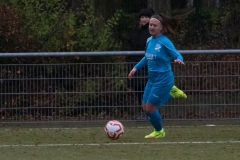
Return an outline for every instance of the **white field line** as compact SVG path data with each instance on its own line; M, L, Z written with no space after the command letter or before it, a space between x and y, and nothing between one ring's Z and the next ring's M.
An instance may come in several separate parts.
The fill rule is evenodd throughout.
M30 130L40 130L38 129L45 130L70 130L85 129L92 129L91 127L87 127L83 128L85 127L81 128L83 127L75 128L77 127L69 128L62 127L57 128L53 127L55 128L50 127L48 128L35 127L37 128L19 128L19 130L27 130L25 129ZM211 124L207 125L202 125L192 126L188 125L190 126L187 125L183 126L185 125L181 126L164 126L164 128L189 128L204 127L213 127L222 126L220 127L229 126L227 127L233 126L237 126L235 125L218 125ZM138 126L134 127L128 127L131 128L143 128L141 129L147 128L151 128L151 126ZM2 128L2 130L14 130L14 128ZM97 128L99 128L98 126Z
M22 144L10 145L0 145L0 148L15 147L53 147L70 146L105 146L122 145L166 145L183 144L235 144L240 143L240 141L199 141L197 142L142 142L124 143L97 143L79 144L37 144L35 145L31 144L27 145Z

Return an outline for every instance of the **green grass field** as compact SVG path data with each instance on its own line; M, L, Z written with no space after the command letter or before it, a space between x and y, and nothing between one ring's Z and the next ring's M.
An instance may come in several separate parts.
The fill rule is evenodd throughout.
M87 160L150 160L154 159L163 160L238 160L240 156L240 129L239 125L221 125L211 126L201 125L165 126L166 137L162 139L144 139L143 137L153 130L150 126L143 125L129 126L124 124L125 128L125 134L118 140L109 140L105 135L102 127L90 127L86 128L82 127L76 128L41 128L37 127L33 128L25 127L0 127L0 155L2 160Z

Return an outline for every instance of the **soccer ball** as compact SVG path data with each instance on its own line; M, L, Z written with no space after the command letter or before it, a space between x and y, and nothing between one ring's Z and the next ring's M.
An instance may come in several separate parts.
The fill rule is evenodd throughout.
M107 137L112 140L116 140L121 137L124 133L124 128L121 122L120 122L116 120L112 120L110 121L105 125L104 130Z

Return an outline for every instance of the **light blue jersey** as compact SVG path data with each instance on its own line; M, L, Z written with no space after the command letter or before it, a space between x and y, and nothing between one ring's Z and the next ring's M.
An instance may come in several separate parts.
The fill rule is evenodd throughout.
M157 73L164 72L171 70L171 67L170 62L172 58L174 59L178 59L182 61L183 61L183 57L181 55L175 48L173 44L165 35L161 34L157 38L149 37L147 41L147 46L146 50L145 55L140 62L136 65L133 67L136 68L138 70L147 65L148 65L148 71Z
M171 59L178 59L183 61L183 58L179 52L175 48L171 41L167 37L162 34L155 38L152 37L148 38L146 47L145 55L140 62L133 67L138 70L147 65L148 67L148 81L145 88L143 96L142 103L147 107L149 103L152 108L152 105L157 108L152 112L146 112L148 116L149 120L154 127L155 131L153 133L158 130L158 132L163 131L162 126L162 122L160 112L159 114L158 109L162 106L169 100L173 97L169 94L174 84L174 76L171 67Z
M181 55L175 48L173 44L165 35L161 34L156 38L150 37L147 41L147 47L145 53L145 55L140 62L136 65L133 67L138 70L147 65L148 65L148 81L146 85L144 93L142 102L143 104L150 103L154 105L155 106L160 107L166 103L171 97L169 93L171 89L174 84L174 77L170 63L171 59L178 59L182 61L183 61L183 57Z

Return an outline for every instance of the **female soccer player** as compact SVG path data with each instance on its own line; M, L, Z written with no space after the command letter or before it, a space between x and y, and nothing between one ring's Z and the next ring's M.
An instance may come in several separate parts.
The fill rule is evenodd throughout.
M128 48L126 49L133 51L141 51L145 50L146 46L146 42L149 37L151 36L149 32L149 22L151 17L154 13L155 12L151 9L149 8L145 8L140 10L138 23L134 26L129 37L129 41ZM138 100L138 104L141 105L142 103L142 93L146 84L148 73L146 68L138 71L138 76L140 77L133 79L135 80L128 81L128 84L129 88L133 88L136 92L135 93ZM171 91L170 93L173 98L187 98L187 96L183 91L179 89L175 86L173 86ZM139 55L129 55L125 58L127 62L137 62L141 60L143 56ZM138 78L141 77L143 78Z
M142 68L147 65L148 67L148 81L144 91L142 103L142 107L144 111L148 116L149 121L150 121L154 128L154 131L150 134L145 136L145 138L161 138L165 137L165 133L162 127L162 121L161 116L158 110L164 104L173 97L169 94L174 84L174 77L170 63L171 59L173 58L175 63L184 64L183 58L179 52L175 48L172 42L167 36L174 34L174 30L176 26L171 19L161 14L162 15L155 15L151 16L149 23L149 31L151 35L147 40L147 45L145 55L134 67L130 72L128 76L131 80L136 71Z

